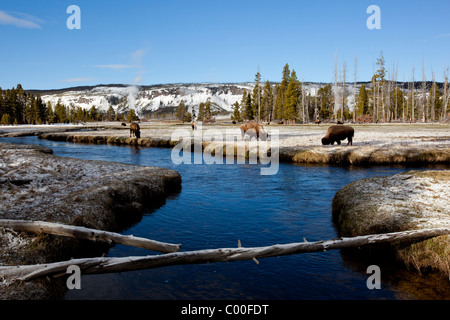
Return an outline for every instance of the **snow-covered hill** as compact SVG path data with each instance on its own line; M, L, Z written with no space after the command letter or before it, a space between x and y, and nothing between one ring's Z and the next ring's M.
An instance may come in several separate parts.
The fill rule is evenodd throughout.
M93 105L100 110L105 112L111 105L116 112L125 112L132 108L139 114L144 114L168 107L177 107L182 99L190 112L192 108L197 111L200 103L205 102L209 99L213 110L231 112L236 101L240 102L244 91L250 92L254 85L251 83L240 83L238 84L174 84L147 86L101 85L92 87L76 88L71 88L60 90L41 92L41 96L44 102L50 101L53 106L59 101L66 106L79 106L86 109L90 109Z
M235 83L229 84L203 83L201 84L174 84L143 86L111 85L101 85L89 87L80 87L40 92L42 99L46 102L51 102L53 106L59 101L66 106L79 106L88 110L93 106L104 113L111 106L118 112L127 112L132 108L140 115L145 115L155 111L178 107L179 103L183 100L189 111L195 110L197 114L200 102L205 102L209 99L211 103L211 109L217 111L232 112L234 102L241 102L243 91L252 92L255 83ZM315 96L319 88L325 85L317 83L304 83L305 94ZM346 93L346 102L352 110L354 101L353 88L351 84L347 84ZM339 96L342 91L342 87L338 86L337 91Z

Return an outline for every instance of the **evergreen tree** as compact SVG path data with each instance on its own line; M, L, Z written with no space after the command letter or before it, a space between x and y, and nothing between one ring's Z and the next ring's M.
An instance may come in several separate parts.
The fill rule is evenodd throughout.
M320 105L319 116L322 120L329 119L332 114L332 107L333 107L332 103L333 95L332 90L332 86L331 84L327 84L327 85L318 89L317 95L320 102L319 101Z
M252 113L253 117L259 120L260 118L261 97L262 93L260 82L261 82L261 76L259 72L260 71L258 71L255 76L255 84L252 95Z
M175 117L179 120L180 120L184 122L185 114L186 116L187 110L184 101L185 100L181 100L178 107L176 111Z
M205 105L202 101L199 105L199 109L197 119L198 121L202 121L204 119L205 115Z
M136 113L134 109L130 109L130 111L129 111L127 119L130 123L134 121L138 121L140 120Z
M289 120L293 120L297 117L299 100L300 94L300 83L297 77L295 70L292 70L291 74L289 79L288 86L285 93L285 98L284 117Z
M205 117L207 118L211 118L212 114L211 109L211 103L209 99L210 98L208 98L205 104Z
M272 110L274 102L273 90L271 85L269 81L267 80L263 89L263 94L261 102L261 119L264 119L264 121L269 121L269 123L272 119Z
M277 88L276 95L277 95L275 103L275 118L277 119L281 119L284 115L284 110L286 101L285 100L285 96L286 92L289 82L290 76L290 72L289 65L286 63L283 69L282 76L282 80L280 84Z
M97 107L93 106L90 108L89 115L89 121L96 121L97 117L97 113L98 113L96 108ZM133 111L134 113L134 110Z
M238 102L236 101L234 105L233 113L231 117L231 119L237 121L237 122L241 122L242 120L240 112L240 107Z
M255 117L253 117L253 112L252 101L250 93L247 93L247 91L244 91L241 102L241 115L242 119L247 120L251 120Z
M107 111L106 116L106 121L112 121L114 120L116 116L115 117L115 112L112 106L110 105Z
M358 98L358 102L356 110L356 116L362 116L368 114L369 110L369 96L368 96L365 84L363 84L360 88Z
M40 94L38 94L36 98L37 110L37 121L39 124L43 124L47 122L48 121L47 114L47 109L46 105L42 100Z

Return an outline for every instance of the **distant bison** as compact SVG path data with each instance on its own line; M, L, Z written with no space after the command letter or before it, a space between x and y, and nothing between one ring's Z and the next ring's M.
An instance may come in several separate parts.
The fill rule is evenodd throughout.
M123 122L122 121L121 126L126 126L126 123Z
M245 123L240 126L240 128L242 136L242 140L244 140L245 133L246 134L247 134L251 137L256 135L257 141L260 137L261 140L267 140L268 136L263 127L263 126L257 123Z
M197 128L196 122L194 120L191 124L192 130L196 130Z
M352 127L348 126L339 125L336 125L329 127L324 138L322 138L322 144L325 145L330 145L328 144L334 145L335 141L339 145L341 145L341 141L347 139L348 139L348 144L346 145L352 145L352 140L354 136L354 130Z
M315 124L319 125L321 122L321 120L317 119L316 121L315 119Z
M135 123L132 123L130 126L130 137L135 136L138 138L140 138L140 133L141 133L139 124Z
M337 124L344 124L344 122L343 122L339 120L338 119Z

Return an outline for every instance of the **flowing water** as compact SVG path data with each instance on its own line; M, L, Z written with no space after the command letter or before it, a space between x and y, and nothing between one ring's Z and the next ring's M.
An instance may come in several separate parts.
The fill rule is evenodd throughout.
M160 208L147 211L140 221L122 233L173 243L182 243L182 251L216 248L237 247L239 239L244 247L263 246L296 242L326 240L338 237L331 215L331 205L334 194L340 189L354 180L370 177L390 175L410 170L404 167L354 167L293 165L280 163L278 174L271 176L260 176L260 165L241 164L225 165L174 165L171 160L171 149L147 148L105 145L87 145L41 140L36 137L0 138L0 142L34 144L52 148L57 156L96 160L113 161L145 166L160 166L176 170L182 175L182 188L180 192L169 197ZM157 299L161 300L182 299L260 299L264 300L329 299L415 299L423 286L428 287L429 283L418 283L416 275L410 280L410 274L386 266L381 268L382 282L380 290L371 290L366 286L369 275L365 272L369 265L383 263L344 256L338 249L325 252L261 259L258 264L252 261L175 266L114 274L81 276L82 290L68 290L65 299ZM148 255L154 253L139 249L115 244L108 252L108 256ZM434 292L425 298L441 298ZM412 284L412 288L404 289L405 281Z

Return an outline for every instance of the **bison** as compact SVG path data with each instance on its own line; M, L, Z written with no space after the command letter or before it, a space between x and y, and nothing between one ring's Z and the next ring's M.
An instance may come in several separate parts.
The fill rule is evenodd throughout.
M135 123L132 123L130 126L130 137L134 136L138 138L140 138L140 133L141 133L139 124Z
M321 120L317 119L316 121L315 119L315 124L319 125L321 122Z
M191 124L192 130L196 130L197 128L196 122L194 120Z
M242 136L242 140L244 140L245 133L251 136L256 136L257 140L260 138L262 140L267 140L268 136L263 127L263 126L257 123L245 123L240 126L240 128Z
M335 125L330 127L329 127L324 138L322 138L322 144L325 145L330 145L328 144L334 145L334 142L337 142L338 145L341 145L341 141L347 139L348 139L348 144L346 145L352 145L352 140L354 136L354 130L352 127L348 126L339 125Z

